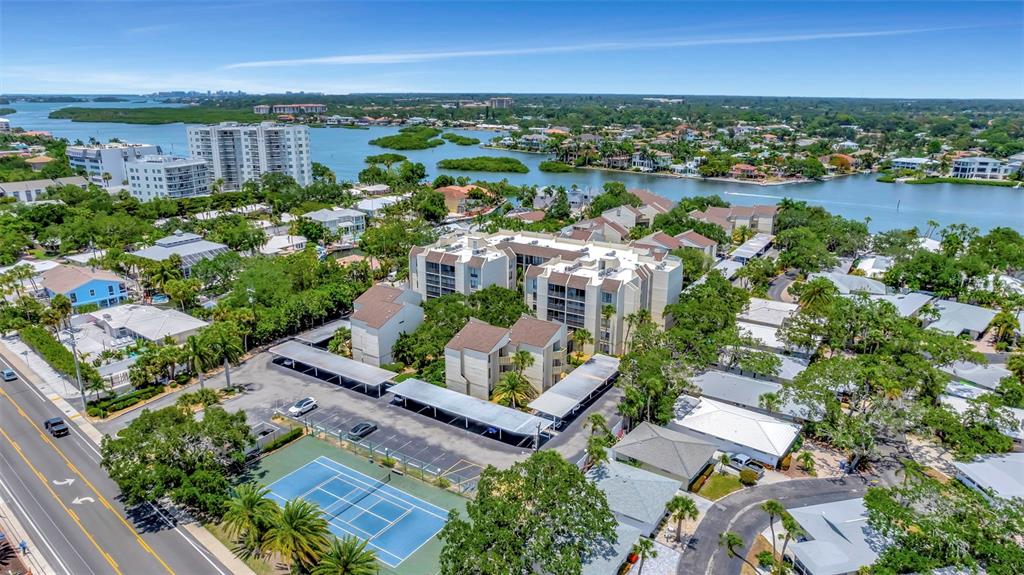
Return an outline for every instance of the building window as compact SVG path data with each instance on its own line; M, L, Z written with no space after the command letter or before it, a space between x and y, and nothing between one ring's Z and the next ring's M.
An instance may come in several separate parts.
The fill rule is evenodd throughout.
M92 297L96 295L95 293L95 289L90 289L89 292L89 296Z
M601 300L602 304L611 304L613 301L613 295L611 292L601 291Z

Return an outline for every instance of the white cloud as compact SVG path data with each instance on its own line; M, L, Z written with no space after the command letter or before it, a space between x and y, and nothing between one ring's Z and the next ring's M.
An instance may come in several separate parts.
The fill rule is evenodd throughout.
M456 59L585 52L619 51L644 49L779 43L894 36L949 30L954 28L922 28L912 29L836 32L761 36L739 36L681 39L654 41L633 41L589 43L570 45L520 48L467 50L422 52L406 52L339 55L292 59L252 61L224 65L225 69L283 67L293 67L315 65L361 65L417 63L432 61Z

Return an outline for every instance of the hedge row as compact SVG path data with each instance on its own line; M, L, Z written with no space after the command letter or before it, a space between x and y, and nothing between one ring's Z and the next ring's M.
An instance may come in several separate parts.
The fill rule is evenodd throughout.
M90 416L99 417L105 417L110 413L116 412L161 394L166 389L162 386L154 386L140 389L121 395L96 401L89 402L87 412Z
M287 432L264 445L261 449L261 453L267 453L275 450L297 439L303 435L303 428L299 427L296 427Z
M21 339L47 362L50 366L70 379L74 380L75 376L74 357L71 352L58 341L45 329L37 326L28 326L21 329L20 334ZM94 366L86 362L79 362L79 368L84 385L90 382L97 383L102 382L102 378Z

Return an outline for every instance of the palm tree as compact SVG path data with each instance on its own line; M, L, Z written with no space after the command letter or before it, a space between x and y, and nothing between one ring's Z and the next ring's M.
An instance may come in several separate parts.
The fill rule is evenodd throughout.
M803 451L796 457L799 464L809 475L815 475L815 460L813 454L809 451Z
M671 518L677 522L676 540L681 542L681 528L683 520L695 520L698 516L699 512L695 502L691 497L683 495L677 495L668 502L667 509L671 515Z
M286 503L266 532L263 541L265 550L278 554L283 562L293 567L298 566L309 567L317 563L329 544L329 533L327 521L323 518L321 510L316 504L302 499L294 499Z
M511 362L515 372L521 376L526 369L534 365L535 361L534 356L529 351L520 349L515 352L514 353L511 358Z
M746 225L742 225L733 230L733 238L736 243L741 244L745 242L749 239L754 236L754 231Z
M653 542L647 538L640 538L634 546L633 552L639 555L640 561L638 569L638 575L642 575L643 568L646 560L648 559L657 557L657 551L654 547Z
M592 435L588 437L586 448L587 459L586 464L588 468L608 461L608 453L607 449L609 442L606 436L600 435Z
M741 548L745 545L742 539L737 533L730 531L719 534L719 539L718 546L726 549L727 556L730 558L740 558L748 567L755 573L759 571L755 565L745 558L745 556L737 552L737 549Z
M592 436L599 435L609 437L612 435L610 430L607 425L607 419L600 413L595 412L588 416L586 422L586 426L590 428L590 435Z
M605 304L601 310L601 314L603 322L602 325L603 330L607 330L608 334L607 342L608 342L610 348L611 330L611 326L610 319L616 314L616 309L614 305L610 304ZM603 332L602 337L603 339Z
M104 182L104 187L108 187L112 177L111 173L105 172L103 173L102 173L101 177Z
M247 554L254 554L259 552L264 535L274 522L280 509L276 503L268 497L270 493L268 489L256 483L245 483L235 488L232 496L227 505L227 509L222 519L228 535L238 539Z
M775 413L780 410L782 402L778 394L769 392L770 393L765 393L759 396L759 406L770 413Z
M325 554L320 558L319 563L312 571L312 575L374 575L378 572L376 562L375 551L366 549L367 543L354 537L347 536L341 539L333 538Z
M230 364L237 362L244 353L241 340L236 333L237 329L232 323L220 322L206 328L203 334L203 338L210 349L210 358L223 363L225 370L226 387L231 389L230 370Z
M816 278L801 285L799 292L799 303L800 307L811 312L820 312L828 308L834 300L837 294L837 289L830 281L824 278Z
M770 499L763 502L760 506L761 510L768 514L769 518L769 526L771 535L773 550L773 558L774 560L776 550L775 548L777 539L775 529L775 521L777 517L781 517L785 515L786 511L782 504L776 500Z
M62 294L57 294L51 299L50 306L58 316L60 322L68 321L68 327L70 327L69 319L73 311L73 305L69 298Z
M182 275L180 268L169 259L159 262L155 262L148 267L145 272L147 283L159 292L163 292L167 283L171 281L181 279Z
M492 397L497 403L516 409L521 405L524 405L536 397L536 391L528 380L521 375L515 372L507 372L499 381L495 386Z
M1007 341L1016 331L1020 330L1021 326L1015 314L1007 310L1002 310L995 315L990 323L990 327L995 328L995 338L996 342Z
M200 335L190 335L186 340L183 347L185 361L187 365L198 377L200 388L204 389L204 371L214 364L216 360L213 356L213 351Z
M585 346L593 343L594 339L592 335L588 330L580 328L580 329L573 330L572 338L576 352L578 357L582 357L583 353L583 349Z

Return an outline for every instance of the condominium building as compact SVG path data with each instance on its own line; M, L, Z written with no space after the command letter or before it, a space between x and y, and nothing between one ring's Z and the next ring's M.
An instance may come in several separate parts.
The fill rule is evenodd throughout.
M209 171L205 160L197 158L177 158L169 156L152 155L126 162L126 172L130 193L143 202L159 197L175 199L210 194L210 184Z
M354 311L350 319L351 325L352 358L357 361L378 367L393 362L392 350L400 335L414 331L423 321L424 313L419 305L420 296L412 291L380 284L375 284L354 301Z
M84 190L88 189L89 182L81 176L73 176L61 178L33 180L17 182L0 182L0 198L11 197L16 202L24 202L29 203L40 201L48 188L72 185L79 187Z
M161 148L155 145L111 142L106 144L78 145L69 145L66 149L66 154L72 168L85 170L89 179L97 183L112 183L116 185L120 185L127 180L126 169L126 163L146 156L163 154ZM109 180L104 179L104 174L109 174Z
M271 105L262 104L260 105L253 105L253 113L259 115L265 115L270 114L271 110Z
M410 255L410 286L427 299L451 293L469 294L492 285L515 289L519 277L523 277L525 301L538 318L565 324L570 330L585 329L591 333L596 343L586 345L585 350L605 353L622 353L625 342L625 317L642 309L650 312L653 320L663 327L669 319L664 314L666 306L676 302L681 291L683 268L679 258L649 249L602 242L584 241L528 232L500 232L490 235L473 234L459 238L449 238L428 247L412 249Z
M277 104L272 106L272 112L275 114L319 114L326 113L327 109L327 106L322 104Z
M222 191L239 190L244 182L257 179L267 173L281 173L292 177L303 187L312 182L308 127L301 125L284 125L271 122L263 122L259 124L240 124L236 122L224 122L216 125L189 127L187 133L190 156L205 160L210 169L210 177L214 180L223 180Z
M778 210L777 206L767 205L737 206L723 207L709 206L705 211L695 210L691 211L688 215L693 218L704 222L719 225L727 234L731 234L735 228L745 227L753 231L770 234L774 232L775 220Z
M489 106L496 109L507 109L512 107L513 103L513 99L510 97L495 97L491 98L487 101Z
M999 160L985 157L965 157L954 160L951 172L951 176L955 178L976 179L985 179L1000 180L1010 175L1011 171L1004 162Z

